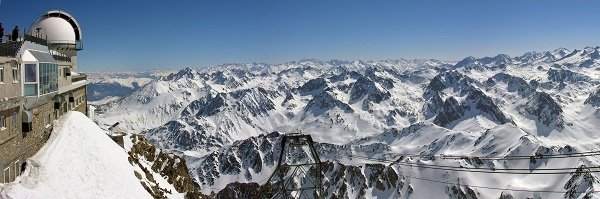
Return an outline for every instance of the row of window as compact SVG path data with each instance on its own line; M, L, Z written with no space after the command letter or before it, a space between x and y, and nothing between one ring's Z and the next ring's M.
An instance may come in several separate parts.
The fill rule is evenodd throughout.
M76 98L75 102L75 106L78 106L83 103L85 99L84 96L79 96L81 97Z
M13 129L17 128L17 113L15 112L10 117L0 116L0 131L2 131L6 130L9 126L8 126L11 122L8 120L12 120L12 124L10 127Z
M4 65L0 64L0 83L3 83L8 82L7 78L4 76L6 76L5 73ZM18 77L18 68L16 67L12 67L12 82L14 83L18 83L19 78Z
M4 169L3 174L2 183L8 183L21 174L21 166L19 160L18 160L11 164ZM14 172L11 172L11 165L14 165Z

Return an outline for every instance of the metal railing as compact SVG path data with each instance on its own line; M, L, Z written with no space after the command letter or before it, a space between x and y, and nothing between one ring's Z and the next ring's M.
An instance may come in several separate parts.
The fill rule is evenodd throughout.
M52 48L62 50L83 50L83 42L81 41L77 41L59 40L48 40L48 46L50 46Z
M52 55L54 59L58 61L71 62L71 58L69 57L58 55Z
M76 82L80 81L87 80L87 75L83 74L79 74L71 77L71 82Z
M24 36L24 40L27 41L28 41L42 45L48 45L48 41L46 39L42 38L32 35L25 33Z
M0 43L0 56L9 57L15 57L20 48L22 44L22 42L16 42L11 41L4 43Z

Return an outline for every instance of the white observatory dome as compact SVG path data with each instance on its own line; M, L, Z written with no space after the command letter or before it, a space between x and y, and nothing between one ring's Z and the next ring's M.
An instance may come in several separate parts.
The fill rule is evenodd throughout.
M75 44L76 42L81 40L81 30L78 24L72 16L65 12L56 10L54 11L50 11L45 14L35 21L30 27L29 32L32 35L40 37L48 40L48 43L67 44Z

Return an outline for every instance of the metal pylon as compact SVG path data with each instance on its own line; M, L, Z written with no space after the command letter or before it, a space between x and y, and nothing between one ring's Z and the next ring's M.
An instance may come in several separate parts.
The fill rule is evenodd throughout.
M322 184L322 179L321 162L314 148L312 139L310 135L305 135L297 133L284 135L280 146L281 151L276 169L270 177L266 184L262 194L263 198L324 198Z

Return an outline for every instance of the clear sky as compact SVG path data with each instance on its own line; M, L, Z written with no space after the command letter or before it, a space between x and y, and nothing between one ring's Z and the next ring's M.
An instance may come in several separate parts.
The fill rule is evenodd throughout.
M133 0L105 1L71 0L0 0L0 20L8 32L15 25L28 27L39 15L50 9L62 9L72 14L82 26L84 43L79 59L80 69L85 71L140 70L192 66L201 67L225 63L252 62L278 63L306 58L356 60L371 60L405 58L433 58L445 60L459 60L467 56L483 57L504 53L514 56L527 51L549 50L564 47L572 49L600 45L600 1L517 0L503 1L424 0L419 1L355 0L241 0L179 0L175 1Z

